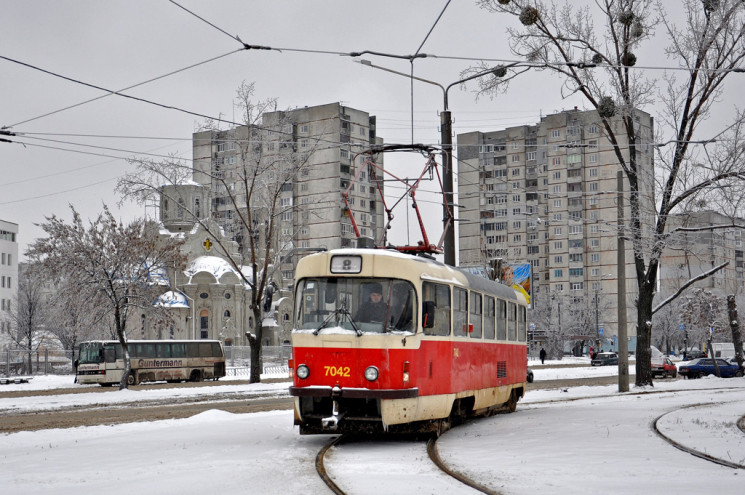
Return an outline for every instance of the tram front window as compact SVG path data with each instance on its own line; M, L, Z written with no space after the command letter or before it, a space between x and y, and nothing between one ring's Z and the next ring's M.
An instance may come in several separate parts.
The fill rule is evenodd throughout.
M300 281L296 298L297 328L318 331L334 328L355 331L359 333L370 332L380 333L389 332L414 332L416 317L416 295L413 285L407 281L392 279L374 278L308 278Z

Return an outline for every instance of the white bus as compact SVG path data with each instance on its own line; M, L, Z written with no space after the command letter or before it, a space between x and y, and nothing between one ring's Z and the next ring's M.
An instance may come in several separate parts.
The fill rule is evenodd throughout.
M159 381L176 382L186 380L197 382L207 379L218 379L225 376L225 358L221 343L216 340L140 340L128 342L131 371L127 378L128 386L148 381ZM103 386L109 386L120 383L124 370L124 362L122 346L118 341L88 341L80 344L76 372L76 381L80 384L99 384Z

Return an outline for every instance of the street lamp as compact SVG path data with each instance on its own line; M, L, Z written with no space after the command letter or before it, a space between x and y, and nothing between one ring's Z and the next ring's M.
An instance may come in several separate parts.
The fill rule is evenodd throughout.
M405 77L437 86L443 91L443 103L444 109L441 115L441 134L443 169L443 185L445 201L443 205L444 251L444 261L446 265L455 266L455 240L454 225L450 225L450 214L448 205L453 205L453 199L452 140L452 120L448 105L448 92L453 86L488 75L493 75L497 77L505 77L506 69L523 64L521 61L490 68L454 82L445 87L439 83L387 68L373 64L368 60L359 60L358 63L369 67L378 69Z

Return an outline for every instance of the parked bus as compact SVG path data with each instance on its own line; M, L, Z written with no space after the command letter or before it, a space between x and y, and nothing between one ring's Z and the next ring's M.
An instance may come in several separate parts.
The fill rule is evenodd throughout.
M140 340L128 342L131 370L127 378L127 385L134 385L148 381L159 381L176 382L187 380L196 382L208 379L216 380L225 376L225 358L221 343L216 340ZM80 344L76 372L77 384L99 384L103 386L109 386L120 383L125 367L122 346L118 341L88 341Z

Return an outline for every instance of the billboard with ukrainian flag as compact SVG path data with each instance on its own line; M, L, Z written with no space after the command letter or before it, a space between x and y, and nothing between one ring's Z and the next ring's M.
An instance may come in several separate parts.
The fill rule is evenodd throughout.
M530 307L532 307L532 294L531 290L532 274L531 265L528 263L522 263L520 264L503 264L501 268L500 282L513 288L523 293Z

